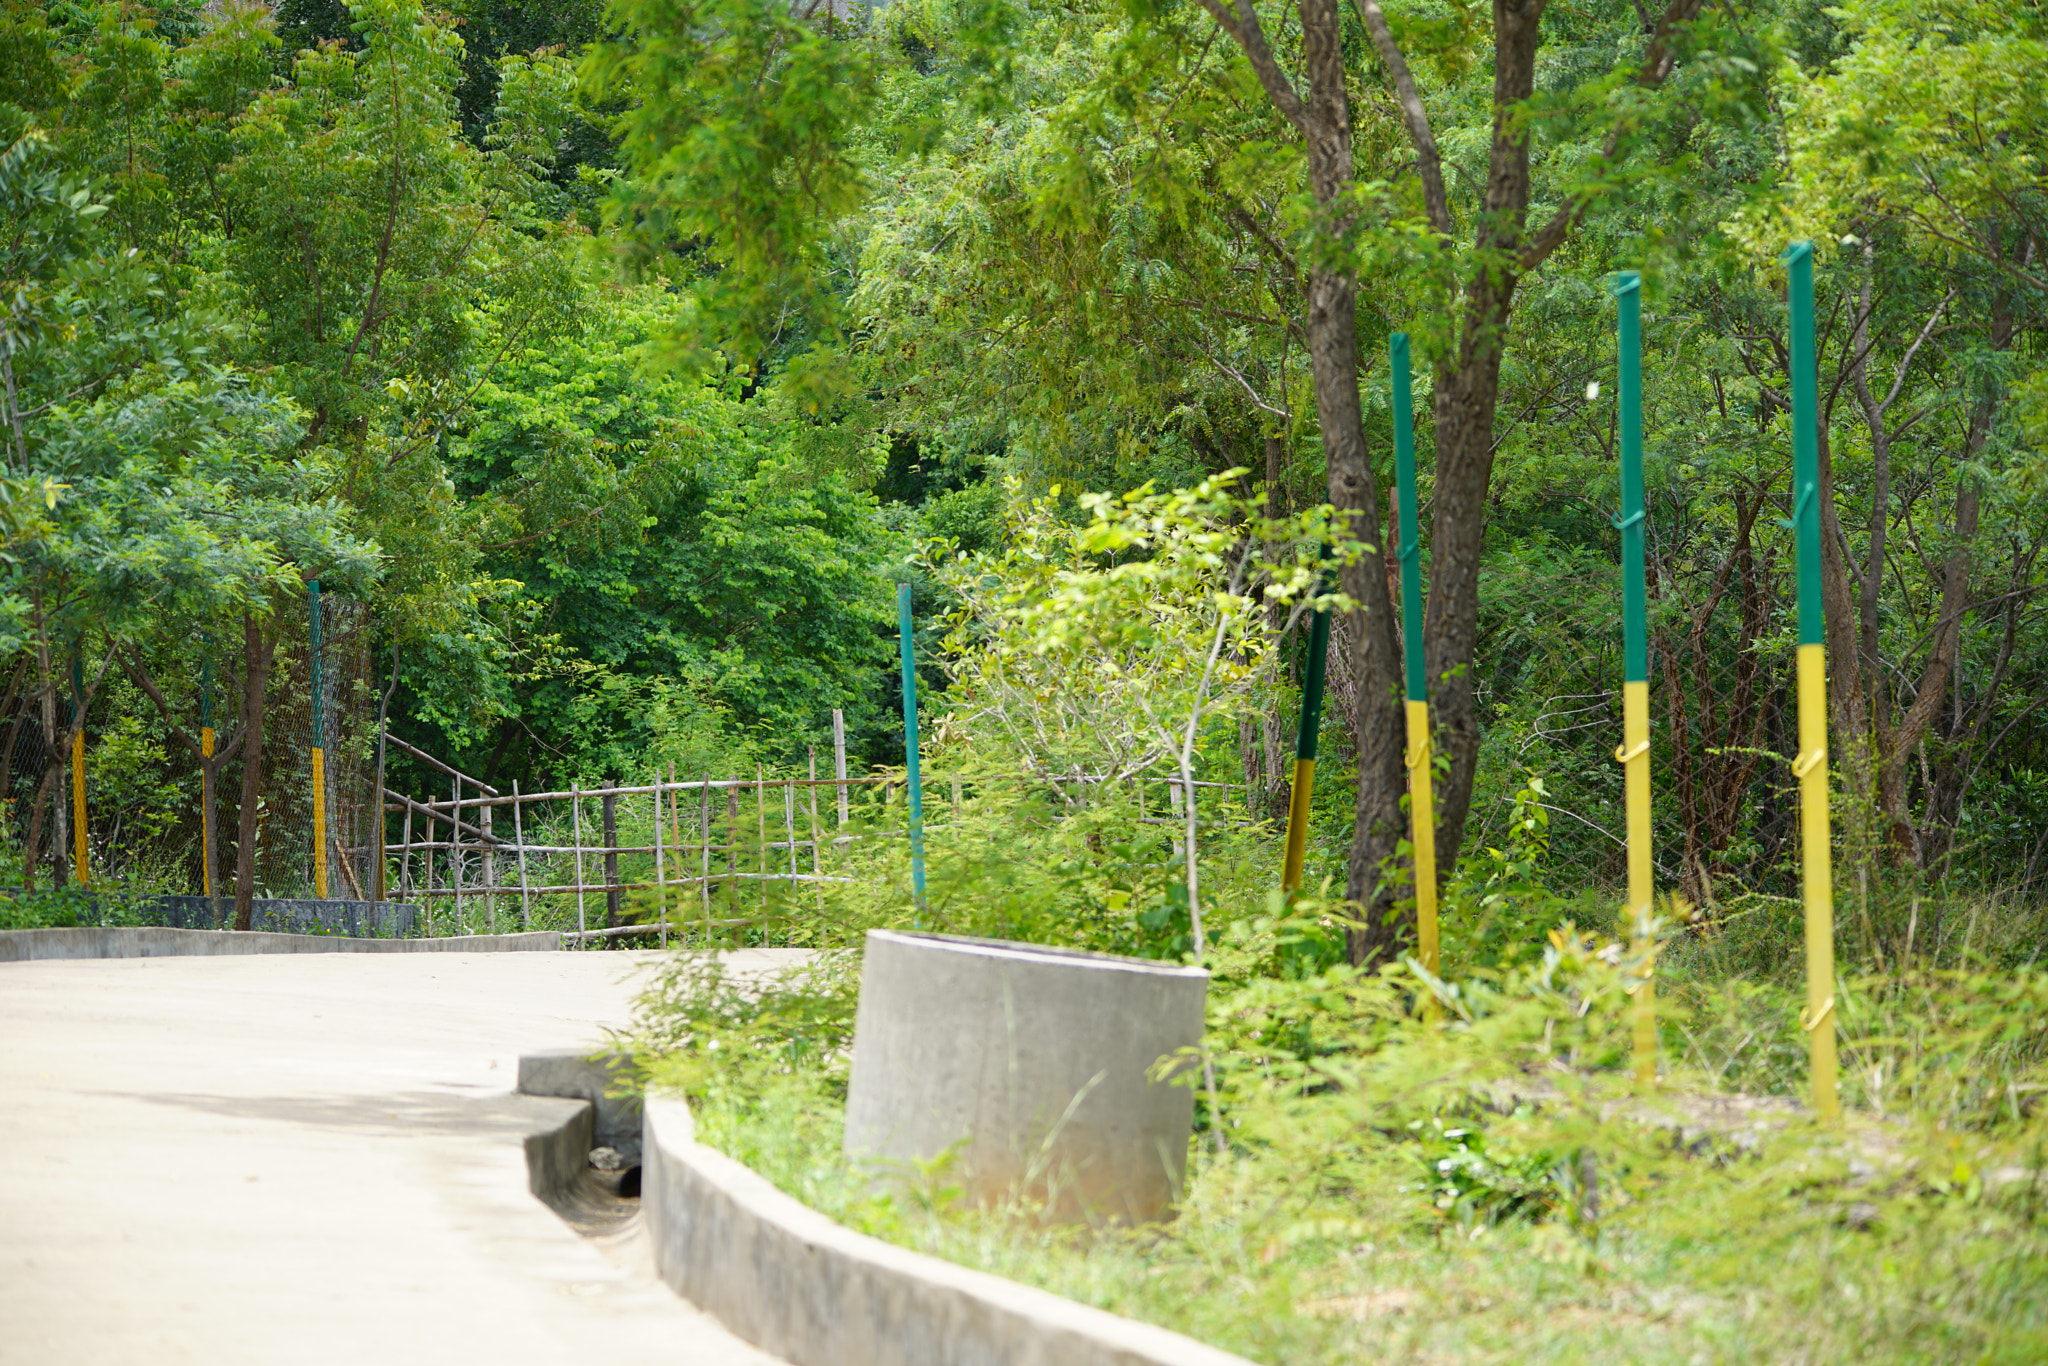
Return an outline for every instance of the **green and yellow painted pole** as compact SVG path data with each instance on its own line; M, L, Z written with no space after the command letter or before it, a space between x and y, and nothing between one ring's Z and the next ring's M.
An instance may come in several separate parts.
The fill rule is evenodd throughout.
M1623 742L1614 755L1624 768L1628 890L1625 920L1638 954L1645 958L1644 980L1637 986L1633 1008L1633 1063L1636 1082L1652 1084L1656 1077L1654 942L1649 930L1654 905L1645 570L1645 509L1642 458L1641 334L1641 277L1633 271L1619 273L1614 285L1618 311L1618 382L1621 512L1615 523L1620 532L1624 639Z
M1282 892L1290 896L1301 888L1325 682L1330 617L1326 609L1312 613L1297 740L1297 748L1290 797L1282 881ZM1327 591L1327 577L1318 583L1318 591Z
M204 894L210 902L213 895L213 871L215 859L213 839L213 777L210 763L216 748L216 733L212 725L212 673L210 651L210 635L203 634L200 703L200 744L204 762L202 774L202 882Z
M312 579L309 583L309 621L311 708L311 767L314 849L313 867L315 896L319 899L327 898L327 845L324 764L324 703L322 661L323 645L319 582Z
M1821 593L1821 535L1812 244L1798 241L1788 249L1791 387L1794 456L1793 509L1789 524L1795 534L1798 595L1797 677L1799 752L1792 769L1801 789L1801 827L1808 1001L1801 1020L1808 1036L1813 1104L1817 1114L1830 1121L1838 1116L1831 861L1826 734L1825 622Z
M71 754L75 877L80 888L89 887L87 812L83 702L82 661L75 654L72 664L74 734Z
M1397 486L1406 701L1407 757L1419 961L1432 974L1440 972L1440 934L1438 916L1430 724L1425 663L1416 463L1413 442L1409 336L1397 332L1389 338L1389 348Z
M907 580L898 585L898 596L902 702L905 736L906 777L913 894L918 926L926 905L926 890L917 704L917 687L914 663L912 586Z

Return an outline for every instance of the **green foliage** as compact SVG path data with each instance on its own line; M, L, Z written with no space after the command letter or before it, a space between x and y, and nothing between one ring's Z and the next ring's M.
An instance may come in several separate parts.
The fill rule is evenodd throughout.
M592 49L584 72L593 96L627 103L613 123L624 173L605 212L636 264L668 271L668 253L681 251L690 274L690 307L667 340L677 358L701 365L718 349L744 368L779 340L780 320L795 315L811 322L829 342L838 312L825 281L825 231L859 201L866 177L846 149L851 132L874 98L879 55L858 29L840 25L822 3L798 7L769 0L612 0L610 15L619 35Z

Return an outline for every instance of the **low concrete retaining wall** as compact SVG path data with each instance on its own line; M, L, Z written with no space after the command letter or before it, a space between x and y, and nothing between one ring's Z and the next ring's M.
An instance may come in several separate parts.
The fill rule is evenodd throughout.
M239 954L440 952L453 953L561 950L562 936L554 932L416 939L353 938L343 936L134 927L82 927L0 931L0 962L43 960Z
M523 1141L529 1176L529 1190L537 1198L553 1207L565 1202L588 1173L588 1156L594 1145L592 1106L585 1102L558 1123L529 1130Z
M421 909L417 904L336 899L290 898L255 898L252 903L251 930L384 938L410 938L420 933ZM190 895L165 895L148 898L141 906L142 917L166 928L217 929L232 921L234 905L232 895L215 899Z
M796 1366L1251 1366L1244 1359L1168 1331L854 1233L781 1192L740 1163L695 1142L691 1113L680 1098L650 1096L644 1110L642 1211L662 1278L680 1294L717 1316L740 1337Z
M636 1164L639 1159L643 1126L643 1101L636 1089L630 1094L619 1084L632 1067L630 1056L621 1052L594 1056L591 1049L562 1049L521 1055L518 1065L517 1089L521 1094L588 1101L593 1111L590 1146L610 1146Z

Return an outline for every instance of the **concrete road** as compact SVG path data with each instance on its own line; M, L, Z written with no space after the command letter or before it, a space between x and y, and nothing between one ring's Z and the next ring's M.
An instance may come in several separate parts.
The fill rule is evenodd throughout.
M647 953L517 953L488 955L311 955L31 962L0 965L0 1362L8 1366L238 1366L579 1363L774 1366L646 1275L610 1259L529 1195L520 1136L573 1103L511 1095L521 1051L601 1043L605 1026L624 1026Z

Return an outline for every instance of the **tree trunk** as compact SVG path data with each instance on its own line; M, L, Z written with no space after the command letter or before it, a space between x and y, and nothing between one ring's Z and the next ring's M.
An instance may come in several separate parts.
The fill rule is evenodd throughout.
M1530 176L1529 137L1518 108L1532 93L1543 0L1494 0L1495 57L1494 126L1484 214L1475 245L1482 260L1496 253L1500 262L1482 267L1465 292L1458 350L1435 369L1436 471L1430 581L1425 625L1426 663L1437 746L1449 758L1449 773L1436 789L1437 867L1445 875L1454 867L1469 814L1480 746L1475 687L1479 578L1495 439L1494 429L1501 369L1518 272L1512 261L1526 228Z
M27 838L23 850L23 872L24 892L34 892L36 854L40 843L51 780L58 770L52 765L47 764L35 790Z
M238 811L237 862L233 927L241 932L252 928L256 843L262 771L268 681L276 645L255 616L244 615L244 702L241 797Z
M38 665L39 696L46 763L43 791L50 792L53 776L68 775L69 760L68 749L60 741L56 718L56 681L46 619L39 600L35 608L34 624ZM51 852L52 886L62 888L70 879L69 848L69 811L60 790L51 801L53 834ZM25 861L33 856L32 848Z
M1404 731L1392 610L1377 547L1379 497L1364 438L1357 368L1356 281L1347 274L1317 268L1308 274L1306 333L1331 501L1343 531L1374 548L1338 570L1342 590L1360 606L1351 613L1353 662L1360 684L1357 702L1358 761L1354 832L1348 860L1346 898L1360 908L1360 922L1347 930L1347 955L1354 964L1369 965L1390 959L1412 935L1412 905L1406 924L1394 923L1392 897L1382 873L1397 851L1405 826L1399 803L1405 790ZM1303 59L1311 90L1306 137L1310 183L1319 206L1336 206L1349 192L1354 171L1338 7L1333 0L1305 0L1301 6Z

